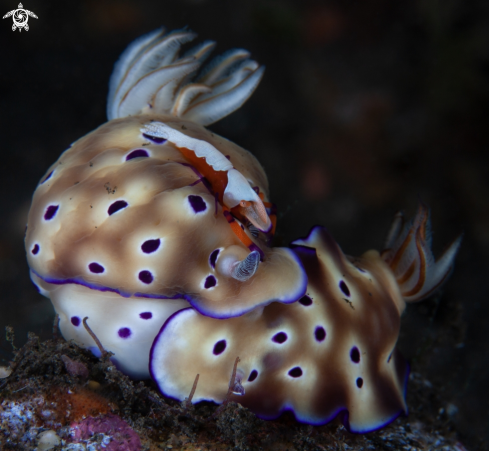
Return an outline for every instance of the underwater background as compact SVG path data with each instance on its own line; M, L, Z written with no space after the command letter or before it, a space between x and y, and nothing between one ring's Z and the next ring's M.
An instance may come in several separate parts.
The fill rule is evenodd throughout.
M24 228L33 190L48 168L71 143L105 122L107 87L112 67L124 48L135 38L162 25L170 30L187 26L199 34L199 42L208 39L218 42L214 55L235 47L248 49L255 60L266 66L265 77L249 101L238 111L209 128L254 153L269 176L271 197L279 211L276 245L286 245L293 239L305 236L313 225L325 225L347 254L358 255L371 248L380 249L394 214L402 208L408 216L414 215L419 198L432 208L434 256L461 232L465 233L453 275L440 294L419 304L409 305L403 317L399 347L416 371L438 388L445 403L443 414L454 422L467 449L483 449L489 438L489 98L489 2L482 0L373 0L351 1L194 0L54 1L26 0L23 5L39 17L29 19L29 31L12 31L11 17L0 21L0 331L0 365L5 365L12 353L3 333L5 325L14 325L17 347L24 343L30 330L44 339L52 336L53 308L31 285L23 245ZM17 0L0 0L0 16L17 7Z

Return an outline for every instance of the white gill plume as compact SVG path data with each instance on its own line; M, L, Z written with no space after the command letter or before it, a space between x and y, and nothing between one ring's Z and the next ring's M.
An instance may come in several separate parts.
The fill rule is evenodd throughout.
M250 54L246 50L238 49L231 50L215 58L196 76L203 62L215 46L214 42L206 41L180 56L179 52L182 45L194 39L197 35L187 30L177 30L166 34L164 29L160 28L136 40L125 50L116 64L110 80L107 112L108 120L149 112L172 115L204 125L212 124L238 109L251 95L263 76L264 68L249 58Z

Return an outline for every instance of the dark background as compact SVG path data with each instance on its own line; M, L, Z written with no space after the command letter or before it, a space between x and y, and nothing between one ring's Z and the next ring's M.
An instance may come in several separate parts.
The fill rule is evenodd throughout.
M485 0L365 0L357 1L187 0L65 1L25 0L24 7L39 17L29 19L30 31L12 32L12 18L0 20L0 286L0 327L14 325L18 347L25 341L28 330L50 338L53 312L50 302L39 295L30 283L23 248L23 234L31 196L40 178L68 145L104 122L107 84L114 63L129 41L164 24L169 30L187 25L203 38L219 42L215 54L233 47L245 47L266 68L265 77L250 101L239 111L210 128L253 152L263 164L270 180L271 196L279 208L278 244L287 245L292 239L304 236L315 223L327 226L347 254L358 255L371 248L381 249L392 215L401 208L413 216L419 198L432 207L435 255L462 231L465 235L454 274L441 295L406 308L399 346L414 368L441 391L446 414L455 422L463 442L472 450L489 438L489 272L489 151L489 2ZM0 340L0 366L12 356L2 333ZM17 7L18 0L0 1L0 16Z

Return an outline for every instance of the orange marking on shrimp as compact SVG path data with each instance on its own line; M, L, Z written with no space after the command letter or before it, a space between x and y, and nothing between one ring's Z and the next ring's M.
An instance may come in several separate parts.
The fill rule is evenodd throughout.
M228 181L227 171L216 171L209 165L204 157L197 157L194 151L185 147L180 147L175 145L189 163L192 164L209 183L212 189L218 196L219 203L223 206L223 197ZM237 206L232 208L231 211L241 220L248 219L251 211L257 215L260 220L266 223L268 219L268 215L266 211L266 206L260 208L260 204L255 206L253 202L242 200ZM262 199L264 193L259 193L260 199ZM237 229L232 228L236 234Z
M230 211L227 207L223 207L223 213L236 236L246 247L250 248L254 243L241 227L238 223L234 218Z
M213 191L218 196L218 200L222 207L226 208L223 203L223 195L228 182L227 171L216 171L207 163L205 157L197 157L194 151L184 147L177 147L187 161L195 167L199 172L209 183ZM242 221L249 216L249 209L255 210L253 202L242 200L239 205L230 210ZM230 223L232 230L240 240L244 244L248 247L253 243L237 223ZM259 218L266 223L268 216L264 206L261 210L259 207L256 212Z
M218 194L219 199L219 203L223 204L223 195L228 182L227 171L216 171L209 165L204 157L197 157L194 151L184 147L174 146L181 152L185 159L197 169L207 180L211 186L213 191Z

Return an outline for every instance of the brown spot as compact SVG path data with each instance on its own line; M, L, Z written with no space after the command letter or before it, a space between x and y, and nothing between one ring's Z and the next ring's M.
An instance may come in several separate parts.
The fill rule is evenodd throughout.
M110 196L110 194L115 194L116 190L117 190L117 186L114 186L113 188L110 186L110 182L107 182L104 186Z
M342 299L345 301L348 305L349 303L350 308L351 307L354 311L355 309L353 305L352 302L345 298Z

